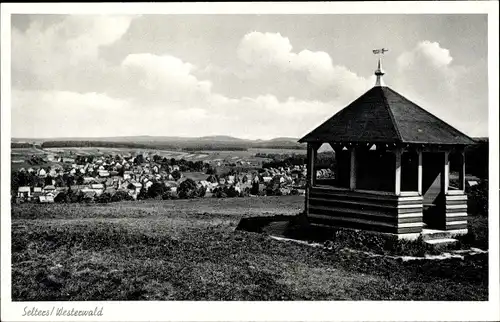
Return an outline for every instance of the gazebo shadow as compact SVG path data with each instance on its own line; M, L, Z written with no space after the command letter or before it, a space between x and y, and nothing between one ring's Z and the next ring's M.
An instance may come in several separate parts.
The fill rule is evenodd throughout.
M294 216L279 215L271 216L265 216L246 218L242 218L235 230L238 231L245 231L255 233L259 233L273 236L313 242L324 242L332 239L338 229L337 227L330 226L310 225L302 214L298 214Z

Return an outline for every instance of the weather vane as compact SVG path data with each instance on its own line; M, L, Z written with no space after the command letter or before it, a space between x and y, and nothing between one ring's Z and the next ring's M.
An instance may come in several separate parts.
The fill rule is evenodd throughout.
M373 54L382 54L382 56L385 52L389 51L388 49L384 48L380 49L377 49L373 50Z
M385 55L383 54L389 50L385 48L380 48L382 49L377 49L373 50L373 54L379 55L377 70L375 72L376 77L377 77L375 86L385 86L384 82L382 78L382 77L385 73L382 68L381 55Z

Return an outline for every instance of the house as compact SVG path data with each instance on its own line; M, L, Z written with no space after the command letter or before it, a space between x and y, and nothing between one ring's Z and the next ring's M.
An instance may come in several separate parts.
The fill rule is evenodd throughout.
M133 182L131 183L133 187L133 189L136 191L134 192L138 194L142 188L142 184L138 182Z
M18 192L17 197L20 198L28 199L31 198L31 188L28 186L23 186L18 188Z
M99 177L109 177L110 175L109 171L105 170L99 170L98 173Z
M55 192L56 190L55 186L53 185L48 185L43 188L43 192L47 193L48 192Z
M92 202L97 195L95 191L83 191L82 189L83 195L83 200L84 200L88 202Z
M96 193L96 195L99 195L103 193L105 189L103 184L91 184L90 189Z
M264 183L267 183L271 181L272 179L272 177L270 176L263 176L262 179Z
M54 203L55 199L55 196L59 193L55 193L49 192L50 193L43 194L38 197L40 199L38 199L40 203Z
M123 179L126 180L131 179L133 174L133 172L131 171L124 171L123 175Z
M46 169L45 171L43 168L41 168L38 173L38 176L41 178L45 178L47 175Z
M83 180L84 178L84 183L87 184L95 182L95 178L91 177L84 177Z
M75 163L75 159L74 158L64 157L63 156L62 162L65 163L71 163L71 164Z

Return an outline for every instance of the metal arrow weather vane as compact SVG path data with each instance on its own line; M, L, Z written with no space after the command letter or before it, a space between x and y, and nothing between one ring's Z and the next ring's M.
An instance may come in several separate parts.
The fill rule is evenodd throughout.
M373 54L383 54L388 51L389 51L388 49L384 48L380 49L377 49L373 50Z
M374 49L372 54L379 55L377 71L376 69L375 74L377 77L375 86L385 86L382 77L385 73L382 68L381 57L383 55L389 50L385 48L380 48L382 49Z

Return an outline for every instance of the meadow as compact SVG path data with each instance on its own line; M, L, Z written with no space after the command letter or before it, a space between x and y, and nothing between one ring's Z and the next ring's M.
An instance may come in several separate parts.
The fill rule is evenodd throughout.
M342 250L332 250L276 240L264 234L235 230L241 218L278 215L293 217L302 210L304 198L297 196L244 198L122 202L109 204L56 204L46 205L28 204L12 205L12 297L14 301L51 300L327 300L488 300L488 255L476 255L465 260L453 259L438 261L403 261L381 256L371 257L364 254ZM488 229L483 217L475 217L471 222L473 226Z

